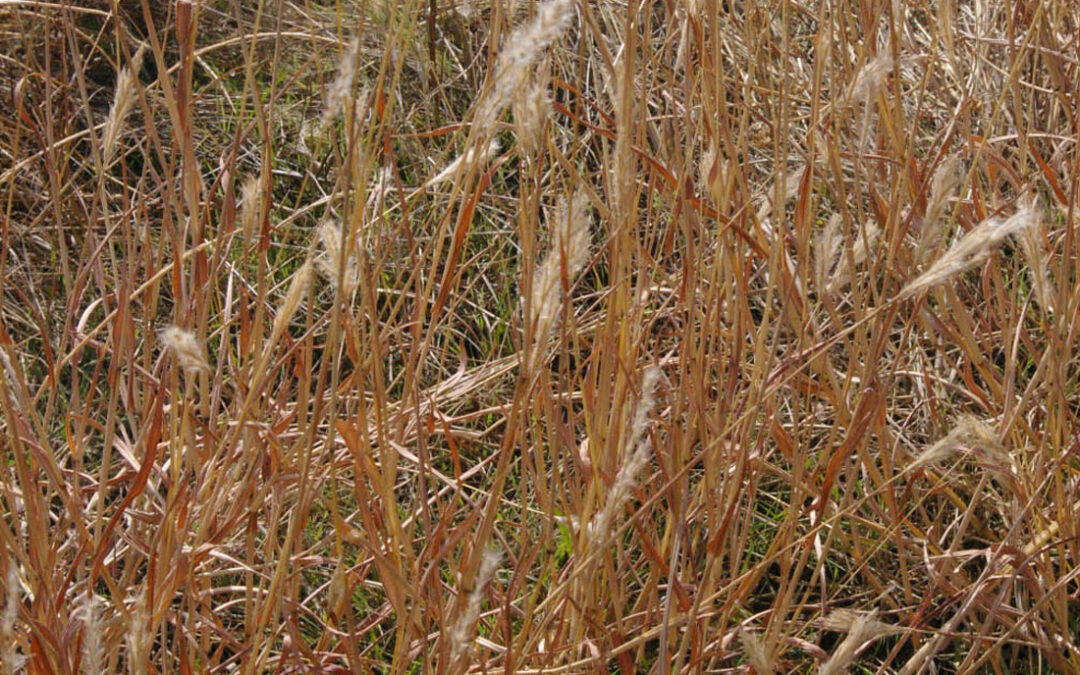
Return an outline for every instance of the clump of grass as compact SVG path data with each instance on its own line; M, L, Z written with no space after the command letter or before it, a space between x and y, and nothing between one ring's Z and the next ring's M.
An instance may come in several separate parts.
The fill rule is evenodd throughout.
M0 32L10 47L0 69L0 196L0 567L5 573L0 632L0 672L21 672L658 672L1075 672L1080 470L1074 463L1077 404L1077 248L1071 42L1077 11L1059 0L1012 12L990 3L835 3L823 11L791 3L510 1L283 3L169 3L121 2L0 4Z

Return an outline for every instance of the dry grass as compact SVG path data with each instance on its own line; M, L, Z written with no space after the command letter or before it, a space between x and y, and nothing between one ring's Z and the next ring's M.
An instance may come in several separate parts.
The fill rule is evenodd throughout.
M0 673L288 673L1079 672L1080 504L1077 86L1080 12L1074 3L886 2L400 0L27 2L0 2L0 191L3 201L0 259Z

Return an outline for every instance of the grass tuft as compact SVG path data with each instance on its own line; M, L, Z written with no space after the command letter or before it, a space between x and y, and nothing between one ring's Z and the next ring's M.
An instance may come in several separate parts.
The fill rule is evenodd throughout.
M1076 3L882 2L487 0L180 0L0 1L0 415L0 673L587 673L1080 673L1080 435L1079 286Z

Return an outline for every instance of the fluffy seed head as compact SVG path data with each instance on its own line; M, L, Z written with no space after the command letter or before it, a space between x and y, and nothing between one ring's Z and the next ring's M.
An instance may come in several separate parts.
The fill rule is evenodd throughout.
M960 162L958 157L954 155L945 159L936 169L932 178L930 199L921 229L916 258L920 263L925 261L927 257L937 246L942 234L942 228L939 222L947 209L949 200L955 192L961 181Z
M337 616L341 616L345 610L349 596L349 591L347 577L343 564L340 561L335 568L331 578L327 595L327 606L332 615Z
M22 410L22 403L20 399L20 389L16 384L22 381L14 362L8 354L6 350L0 347L0 367L6 380L7 388L11 395L8 399L11 406L18 410Z
M877 612L873 610L854 619L849 628L847 636L836 649L831 657L819 670L819 675L836 675L847 672L860 647L869 640L875 639L885 635L877 630L877 626L882 625L876 618Z
M631 426L631 445L636 445L643 435L648 425L649 416L655 406L655 397L657 388L663 377L662 371L657 366L651 366L645 370L642 377L641 396L637 403L635 414Z
M359 46L358 39L354 38L341 57L336 76L327 91L326 102L322 119L324 124L331 122L344 108L351 95L356 73L356 62Z
M173 353L178 360L180 367L189 372L200 371L210 371L211 367L205 355L205 351L193 332L186 330L171 324L160 332L160 339L166 348Z
M757 675L765 675L775 672L775 668L769 658L764 644L757 633L743 629L739 631L739 640L742 645L748 659L754 670Z
M102 641L101 620L99 606L101 599L94 594L90 593L86 597L83 620L84 627L82 672L95 675L104 672Z
M250 245L256 228L260 223L263 212L263 199L265 186L260 177L253 175L247 175L241 187L240 219L245 245Z
M485 130L491 129L499 112L506 104L515 90L524 82L529 67L541 52L557 39L569 24L573 11L573 0L552 0L539 7L533 20L515 30L505 43L496 61L492 87L477 107L476 124Z
M140 592L131 615L127 637L129 658L132 672L136 675L143 675L148 672L148 666L151 644L153 640L153 636L150 624L151 620L150 612L148 611L145 592Z
M824 290L830 274L834 268L838 259L842 252L842 239L840 235L840 226L842 222L842 216L834 213L827 222L820 236L815 239L814 264L815 283L818 289Z
M359 269L355 256L350 252L342 252L346 242L341 225L335 221L327 220L320 225L317 232L317 237L322 249L315 259L316 266L321 274L336 287L340 279L342 286L341 290L343 295L350 296L357 286L359 281ZM343 264L343 268L339 272L339 267Z
M840 256L839 261L829 278L826 288L827 293L836 293L850 282L853 277L852 270L853 266L861 265L867 258L877 241L880 230L876 225L867 224L859 229L852 247L851 257Z
M311 280L312 270L312 263L307 260L293 276L288 290L281 304L278 309L273 323L271 340L268 346L274 344L284 331L294 315L306 293Z
M562 306L562 279L566 279L567 289L590 258L590 238L588 213L586 198L578 193L566 201L560 201L550 222L555 233L552 243L553 247L535 273L532 288L529 320L534 327L534 346L530 358L530 370L536 365Z
M513 108L515 128L518 142L526 156L532 157L538 154L542 143L544 126L551 103L547 85L546 78L541 78L537 81L518 88L513 98Z
M881 52L861 69L852 85L848 99L852 102L868 99L874 95L880 87L888 73L893 69L893 60L887 53Z
M440 183L457 174L462 171L466 171L474 162L479 157L475 147L471 147L449 164L438 174L430 179L425 183L425 187L431 187ZM483 154L484 159L492 156L500 150L500 143L493 138L488 144Z
M924 226L934 222L942 215L949 199L961 182L962 177L960 173L960 161L958 155L953 155L944 159L935 171L931 183L931 197L924 222Z
M657 367L653 366L646 369L642 376L641 395L637 402L630 435L625 446L625 457L602 509L589 524L588 531L595 545L599 546L605 543L611 534L618 514L630 498L632 489L638 476L648 463L651 445L645 434L650 416L655 406L655 396L657 387L663 378L663 372Z
M799 188L808 167L804 166L784 175L786 176L781 187L781 196L782 202L781 206L793 199L798 195ZM772 201L775 195L775 185L763 192L757 214L758 220L763 220L771 214L775 206Z
M1035 207L1025 206L1009 219L989 218L963 236L925 272L905 287L900 294L901 299L908 298L924 290L935 286L964 271L973 267L988 257L992 248L1011 235L1020 233L1036 224L1039 220Z
M970 416L961 416L957 422L956 426L944 437L923 451L910 467L911 470L924 466L945 461L959 453L970 454L984 467L1004 476L1011 476L1012 458L1007 449L998 438L996 432L989 424Z
M138 80L138 74L141 70L146 48L145 42L138 48L129 65L122 68L117 80L114 99L107 118L104 130L103 140L104 162L107 167L115 152L121 129L136 99L136 87Z
M12 675L20 671L26 657L16 652L16 643L15 628L20 600L19 580L14 561L9 558L5 582L6 592L6 601L3 615L0 621L0 670L4 675Z
M860 612L847 608L841 608L833 611L827 616L820 620L820 625L824 630L847 633L851 631L860 619L867 622L874 632L883 635L890 635L900 633L904 630L892 624L885 623L876 619L876 610L869 613Z
M448 636L450 642L452 658L455 662L463 656L471 643L474 625L479 616L483 597L483 592L494 576L501 562L501 556L497 550L490 548L485 552L475 579L474 586L468 597L465 609L458 620L450 630Z
M1043 252L1042 241L1042 227L1041 218L1036 217L1032 226L1024 230L1019 238L1022 250L1031 271L1032 283L1035 293L1035 297L1040 306L1048 313L1054 313L1054 287L1050 277L1048 258Z

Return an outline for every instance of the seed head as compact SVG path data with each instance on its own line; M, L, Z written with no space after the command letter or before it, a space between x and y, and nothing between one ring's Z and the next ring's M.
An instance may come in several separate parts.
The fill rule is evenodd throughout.
M341 225L335 221L327 220L322 223L318 229L317 236L322 249L315 259L317 270L336 287L340 279L342 283L341 291L346 296L351 296L359 281L359 269L354 255L350 252L342 252L346 242ZM344 267L339 274L339 268L342 264Z
M1036 224L1038 220L1037 210L1031 206L1025 206L1009 219L989 218L963 236L925 272L905 287L900 294L901 299L908 298L922 291L937 285L962 272L973 267L988 257L992 248L1011 235L1020 233Z
M868 99L874 95L880 87L888 73L893 67L893 59L886 53L882 52L864 66L857 75L849 94L849 99L852 103Z
M307 291L312 276L312 264L310 260L305 262L293 276L288 290L282 302L277 311L272 328L272 336L268 346L274 344L284 331L294 315Z
M490 131L500 110L506 105L513 93L524 81L529 67L541 52L558 38L569 24L573 11L573 0L552 0L539 7L533 20L515 30L505 43L496 61L492 87L477 107L476 124L486 131Z
M354 38L341 56L336 77L327 91L326 102L322 119L324 125L332 121L345 107L346 102L351 98L356 71L356 61L359 45L358 39Z
M166 349L172 352L178 360L180 367L189 372L198 371L210 371L211 369L203 348L193 332L186 330L174 325L170 325L162 330L159 335Z
M136 96L136 85L138 81L138 75L141 70L146 47L145 43L138 48L129 65L122 68L117 80L114 99L106 121L103 137L104 163L109 164L116 149L121 129L134 103Z
M560 201L550 222L554 231L553 247L536 271L532 285L530 322L534 327L534 346L530 359L530 370L536 366L562 306L562 282L564 273L568 285L572 285L576 276L588 261L590 256L589 246L590 238L588 213L586 199L581 195L575 195L567 201Z

